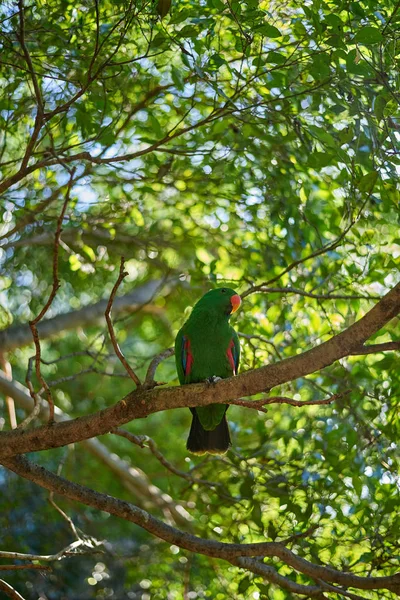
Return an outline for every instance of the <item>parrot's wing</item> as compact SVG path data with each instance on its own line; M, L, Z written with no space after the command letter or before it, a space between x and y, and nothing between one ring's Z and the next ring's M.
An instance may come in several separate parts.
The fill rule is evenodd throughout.
M229 345L226 353L234 375L238 373L239 364L240 360L240 346L239 339L236 333L232 327L232 338Z
M235 365L235 375L239 374L238 373L240 361L240 343L239 338L235 330L234 332L233 339L234 345L232 351L233 356Z
M189 338L185 335L181 329L178 333L175 342L175 357L178 376L179 380L181 384L188 383L188 381L193 363L193 356L190 349L190 342Z

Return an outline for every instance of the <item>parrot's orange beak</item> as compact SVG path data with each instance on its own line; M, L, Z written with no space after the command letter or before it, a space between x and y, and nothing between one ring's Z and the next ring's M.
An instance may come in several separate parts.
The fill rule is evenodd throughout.
M241 298L238 294L234 294L230 299L232 307L230 314L232 314L238 310L241 304Z

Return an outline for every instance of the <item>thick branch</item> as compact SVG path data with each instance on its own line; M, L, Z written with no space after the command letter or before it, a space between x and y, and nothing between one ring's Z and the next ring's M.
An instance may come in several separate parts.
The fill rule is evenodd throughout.
M42 340L56 335L63 331L74 329L80 326L88 326L97 322L103 318L107 305L108 300L102 300L96 303L75 311L57 316L39 323L37 327L39 335ZM161 313L161 308L147 304L153 297L155 293L162 283L161 279L147 282L126 295L116 298L113 305L113 309L114 313L119 313L125 311L135 311L141 308L144 312L157 313ZM30 344L32 342L32 338L29 325L16 325L8 328L0 332L0 351L4 352Z
M106 446L96 439L83 440L84 447L101 463L109 468L119 480L122 486L143 506L150 510L156 507L162 511L164 515L183 527L187 527L191 520L190 514L181 506L150 481L146 474L138 468L130 465L116 454L109 451ZM33 401L26 388L17 382L11 381L0 371L0 391L12 397L17 405L29 413L33 408ZM68 421L69 417L55 406L55 422L63 422ZM45 421L48 417L48 403L42 402L40 417Z
M150 391L142 389L135 390L115 405L91 415L78 418L72 421L61 423L24 432L18 431L0 433L0 457L62 446L106 433L131 420L144 417L155 412L174 408L204 406L214 403L228 403L239 398L267 391L274 387L321 370L339 359L354 353L363 346L364 342L379 330L400 312L400 283L362 318L340 334L306 352L270 365L244 373L236 377L221 380L212 385L200 383L177 387L157 388Z
M111 496L96 492L88 488L71 482L35 464L31 463L21 456L1 460L5 466L19 475L49 490L74 500L134 523L151 533L167 542L190 551L225 560L232 562L239 557L277 557L292 568L309 576L315 580L320 580L365 590L382 589L387 589L396 593L400 593L400 573L391 576L381 577L360 577L348 572L342 572L329 567L313 564L297 555L280 543L274 542L265 542L245 544L226 543L200 538L172 527L155 518L145 511L127 502L119 500Z

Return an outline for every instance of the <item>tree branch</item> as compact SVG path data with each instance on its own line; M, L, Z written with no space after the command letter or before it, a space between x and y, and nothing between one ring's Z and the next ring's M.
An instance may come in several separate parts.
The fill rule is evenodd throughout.
M157 385L154 381L155 371L156 373L157 368L162 361L174 355L174 348L172 347L163 351L153 358L148 368L145 379L145 386L149 387L153 387Z
M364 345L356 350L348 354L350 355L363 355L382 352L400 350L400 341L394 341L378 344Z
M281 575L272 567L252 558L241 557L228 561L232 564L240 568L245 569L263 577L268 583L273 583L286 590L294 594L305 596L319 600L325 600L326 596L321 592L321 587L314 585L309 585L299 584Z
M93 550L93 538L90 538L90 541L83 539L77 540L55 554L47 555L40 555L24 553L4 551L0 551L0 559L6 559L48 562L58 561L72 555L87 554L87 550L78 550L82 547L86 548L92 552ZM97 542L95 545L99 546L102 542Z
M41 348L37 325L44 316L50 307L55 297L60 286L60 282L58 272L58 266L59 244L63 221L69 200L73 180L74 170L73 170L70 178L61 212L58 218L54 242L53 265L53 284L51 293L46 303L40 312L29 324L32 334L35 346L35 365L36 375L46 393L47 401L49 405L49 423L54 422L54 403L50 389L42 375L41 370ZM34 391L33 387L31 383L28 369L27 382L28 387L36 408L37 402L37 395Z
M347 572L340 571L328 566L316 565L297 555L279 542L264 542L244 544L228 543L205 539L196 536L179 530L164 523L143 510L131 504L71 482L29 461L20 455L12 458L2 459L3 465L19 475L49 490L84 504L134 523L147 531L169 543L193 552L216 558L220 558L231 562L240 557L276 557L294 569L314 579L365 590L386 589L400 594L400 572L391 576L377 577L363 577Z
M114 330L110 314L117 291L122 281L128 274L124 269L125 261L124 257L121 257L119 276L112 290L105 312L105 316L111 341L116 354L131 378L139 388L141 385L141 381L131 367L125 358L119 346Z
M141 388L132 392L116 404L99 412L66 422L22 432L18 430L0 433L0 456L7 456L62 446L106 433L127 422L160 411L175 408L205 406L214 403L230 403L238 398L268 391L274 387L321 370L342 358L358 351L368 339L400 312L400 283L389 292L365 315L346 330L323 343L299 355L220 381L212 385L201 383L165 388L156 388L150 391Z
M326 300L344 299L348 300L359 299L367 299L374 300L379 299L379 296L374 295L350 294L351 295L330 293L326 294L318 294L291 287L292 286L284 287L267 287L262 284L258 285L245 292L242 296L246 296L252 293L265 293L270 294L274 293L285 294L294 294L315 299Z
M132 467L115 453L111 453L106 446L96 439L89 439L82 442L84 447L98 460L112 471L126 490L143 506L150 509L159 508L166 518L172 518L174 522L183 527L188 527L192 518L185 508L176 502L150 481L146 474L137 467ZM11 381L0 371L0 391L12 397L19 406L29 413L33 407L33 401L26 388L17 382ZM69 417L55 406L55 422L69 421ZM39 398L42 403L40 415L42 419L48 418L48 405Z
M0 591L2 591L12 600L25 600L16 590L5 581L1 579L0 580Z
M290 398L280 396L276 396L253 401L248 401L241 399L234 400L229 403L240 406L258 410L262 412L268 412L264 407L271 404L286 404L297 407L313 405L326 405L330 404L336 400L349 394L352 390L346 390L346 391L333 395L325 399L317 400L301 401Z

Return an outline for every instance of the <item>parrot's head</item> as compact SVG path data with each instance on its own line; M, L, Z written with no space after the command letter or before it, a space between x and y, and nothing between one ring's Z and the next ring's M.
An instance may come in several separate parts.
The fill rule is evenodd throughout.
M241 304L241 299L235 290L225 287L209 290L197 303L195 308L212 311L228 317L232 314L237 311Z

